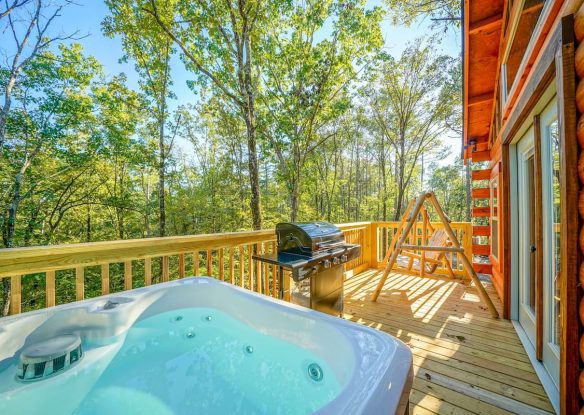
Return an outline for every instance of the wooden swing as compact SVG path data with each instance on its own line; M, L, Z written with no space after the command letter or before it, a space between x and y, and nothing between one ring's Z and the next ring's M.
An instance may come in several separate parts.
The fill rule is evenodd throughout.
M397 260L399 255L402 254L410 258L411 265L414 259L418 259L420 275L424 277L426 263L430 263L432 271L441 263L447 253L458 253L460 258L467 273L476 286L481 299L487 306L493 318L498 318L499 314L484 288L459 242L450 224L450 220L443 211L433 192L425 192L415 201L411 201L403 215L402 220L395 233L383 262L387 261L383 275L372 296L372 301L376 301L380 294L386 280ZM423 216L422 239L427 240L427 231L429 223L427 210L424 205L426 201L430 202L443 224L444 229L434 231L432 236L425 245L410 245L405 243L412 228L416 223L421 211ZM449 261L446 259L450 275L454 275ZM422 251L419 255L407 251Z

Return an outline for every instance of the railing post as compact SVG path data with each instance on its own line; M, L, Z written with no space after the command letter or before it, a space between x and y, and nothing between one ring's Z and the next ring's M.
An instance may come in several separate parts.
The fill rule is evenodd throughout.
M379 226L379 222L371 222L368 227L369 231L369 238L368 236L369 244L369 256L367 259L369 263L370 268L378 268L378 262L379 254L378 256L379 244L378 232Z
M76 301L79 301L84 299L84 279L85 271L84 266L79 266L75 268L75 279L76 297Z
M50 307L55 306L55 270L51 270L46 272L45 277L45 287L46 303L46 307Z
M10 304L10 314L13 315L21 313L21 308L22 298L21 291L22 293L21 284L21 275L17 275L10 277L11 281L11 288L10 297L11 295Z

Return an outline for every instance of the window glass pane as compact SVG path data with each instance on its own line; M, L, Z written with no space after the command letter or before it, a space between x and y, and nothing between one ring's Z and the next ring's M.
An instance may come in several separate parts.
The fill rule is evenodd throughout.
M560 327L559 322L560 316L559 291L560 259L560 243L561 239L560 230L560 162L558 121L556 119L548 128L551 148L552 188L552 192L551 196L553 224L552 235L552 278L553 278L551 298L552 309L551 336L551 342L559 346L559 341Z
M507 92L508 94L518 74L520 65L536 25L545 3L545 0L525 0L522 9L514 36L505 65L506 71L506 80Z

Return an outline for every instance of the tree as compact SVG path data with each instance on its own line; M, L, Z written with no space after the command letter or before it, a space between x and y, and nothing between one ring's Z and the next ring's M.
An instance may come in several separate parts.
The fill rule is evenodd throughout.
M267 108L266 121L262 130L277 158L280 172L287 185L291 221L297 221L301 189L302 171L309 156L335 133L328 127L346 111L350 104L349 88L360 70L366 66L371 56L383 43L379 24L382 18L381 8L366 10L364 1L337 2L332 0L324 1L317 0L294 4L290 11L282 19L280 30L271 32L262 57L266 71L264 78L266 91L263 102ZM333 22L330 37L318 40L318 33L323 31L327 22Z
M460 28L462 9L462 0L385 0L396 24L403 24L408 25L421 17L431 16L435 22L444 26L444 27L452 25Z
M23 198L30 197L38 182L30 184L28 190L24 189L29 171L37 165L38 159L52 152L58 157L68 157L67 151L75 140L85 141L86 137L69 133L80 128L91 115L91 99L88 94L90 82L100 69L95 59L83 57L80 45L65 46L61 45L58 55L45 51L32 57L22 69L20 80L13 84L14 102L10 102L10 109L5 120L5 144L2 154L4 168L9 168L11 178L4 194L3 204L5 209L1 222L3 246L9 248L14 245L17 218ZM5 314L8 309L8 301L6 297L3 302ZM53 177L45 177L53 180L61 171L57 171ZM9 73L7 79L10 84L13 75ZM4 285L5 297L10 290ZM7 85L4 77L2 84Z
M33 0L12 0L10 3L6 0L5 0L4 9L0 8L0 19L1 19L7 16L19 8L26 5L26 4L31 2Z
M419 159L423 153L430 153L438 149L441 137L448 129L448 122L456 99L452 84L447 82L455 62L451 57L434 55L431 39L411 44L406 48L399 60L387 55L372 76L371 82L364 90L364 95L367 99L372 112L372 118L381 134L394 151L394 174L396 179L397 191L394 203L394 219L398 220L404 207L407 191Z
M186 66L195 73L196 79L190 84L194 88L198 85L211 85L228 103L236 108L246 127L249 178L251 195L250 200L253 228L261 229L262 224L257 147L257 123L256 104L259 81L259 63L255 61L256 53L261 44L262 34L276 22L279 10L286 3L276 0L262 2L254 0L245 0L227 1L213 0L208 2L186 1L173 3L154 0L126 0L141 12L142 19L152 19L179 48Z
M171 47L173 41L153 23L152 19L144 16L142 11L126 2L120 2L116 0L105 0L112 14L103 21L103 30L107 36L121 35L125 55L122 60L134 59L135 67L140 77L139 86L150 99L153 110L153 116L152 129L157 132L158 152L158 192L159 214L159 236L166 236L166 205L165 188L167 161L170 151L165 130L169 114L167 101L174 96L171 89L170 63L173 51Z
M428 188L435 193L443 208L448 214L450 219L454 221L466 221L466 215L465 203L466 195L464 173L461 159L459 157L453 165L438 167L434 169L428 182Z

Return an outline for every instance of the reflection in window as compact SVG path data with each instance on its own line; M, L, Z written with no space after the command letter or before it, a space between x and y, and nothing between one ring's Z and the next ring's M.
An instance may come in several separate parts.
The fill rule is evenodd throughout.
M505 70L504 79L506 79L506 95L510 92L512 86L519 72L520 65L530 41L545 3L545 0L524 0L518 19L517 27L504 65Z
M552 192L551 197L553 225L552 238L552 275L553 279L552 294L552 305L551 342L556 345L559 345L560 327L560 304L559 281L561 265L560 250L561 235L560 234L560 209L561 205L560 198L560 165L559 136L558 121L556 120L548 126L548 132L550 140L551 152L552 184Z

